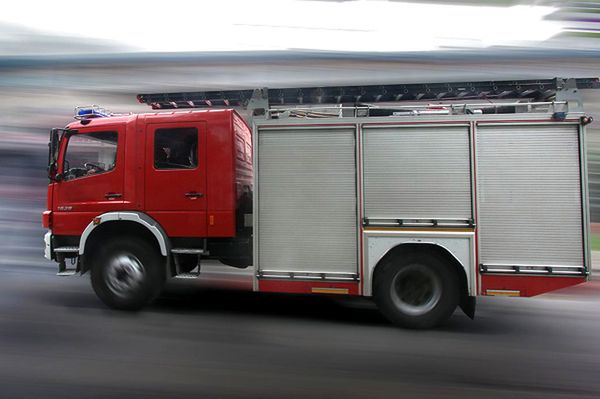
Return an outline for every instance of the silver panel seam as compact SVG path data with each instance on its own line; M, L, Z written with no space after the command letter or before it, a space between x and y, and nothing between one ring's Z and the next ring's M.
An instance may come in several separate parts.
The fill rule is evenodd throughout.
M578 128L580 151L580 170L582 194L582 214L584 223L582 227L583 239L584 263L585 271L588 276L588 280L591 279L592 268L591 247L590 238L591 240L591 223L589 201L588 173L586 135L586 127L580 124Z

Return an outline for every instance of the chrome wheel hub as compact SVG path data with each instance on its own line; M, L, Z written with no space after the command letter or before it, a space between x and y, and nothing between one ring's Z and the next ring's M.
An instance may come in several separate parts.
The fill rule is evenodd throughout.
M430 311L436 306L440 299L442 291L442 285L438 275L424 265L414 264L403 268L395 275L391 285L391 297L395 305L404 313L413 316L417 316L425 314Z
M107 286L112 293L119 297L125 297L139 289L142 285L144 277L144 269L139 259L131 254L119 254L111 259L106 268L105 278Z

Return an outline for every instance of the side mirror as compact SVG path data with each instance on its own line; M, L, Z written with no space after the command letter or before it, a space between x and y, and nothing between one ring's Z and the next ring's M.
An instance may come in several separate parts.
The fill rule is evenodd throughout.
M59 182L63 180L64 178L63 174L59 173L57 173L57 165L58 164L54 163L48 166L48 178L53 182Z
M50 180L51 181L56 181L57 177L56 163L51 163L48 167L47 169L48 173L48 177Z

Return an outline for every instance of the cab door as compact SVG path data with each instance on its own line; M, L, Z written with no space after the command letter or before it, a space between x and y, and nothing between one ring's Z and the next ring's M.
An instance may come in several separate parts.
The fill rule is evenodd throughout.
M54 195L54 219L53 226L54 234L63 235L80 235L85 228L92 220L96 216L106 212L122 210L126 205L124 187L124 157L125 137L123 125L111 125L96 128L84 129L75 134L70 135L62 147L66 148L59 159L61 165L59 169L61 179L55 184Z
M147 212L156 219L171 237L205 237L207 232L206 169L206 126L204 122L179 122L177 123L168 123L148 124L146 130L145 200Z

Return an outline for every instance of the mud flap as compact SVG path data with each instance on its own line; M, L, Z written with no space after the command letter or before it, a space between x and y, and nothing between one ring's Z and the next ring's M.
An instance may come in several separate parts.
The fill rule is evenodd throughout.
M459 305L461 309L469 318L473 320L475 315L476 305L476 297L472 296L465 296L461 301L460 305Z

